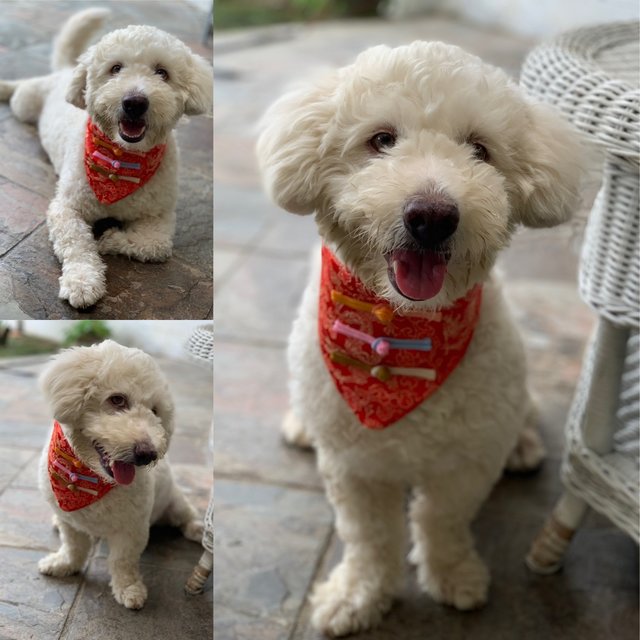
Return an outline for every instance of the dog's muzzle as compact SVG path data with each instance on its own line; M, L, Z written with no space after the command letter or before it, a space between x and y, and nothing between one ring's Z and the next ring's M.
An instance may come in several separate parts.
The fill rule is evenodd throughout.
M422 301L432 298L438 294L443 287L447 271L447 266L451 253L449 241L457 229L459 221L459 212L456 203L445 195L437 193L416 196L407 201L403 209L403 224L408 236L406 244L385 254L388 266L388 276L390 282L396 291L409 300Z
M130 94L123 98L121 104L123 114L119 122L119 132L120 136L125 142L132 143L140 142L145 137L147 121L146 123L145 115L149 108L149 101L146 96L139 94Z

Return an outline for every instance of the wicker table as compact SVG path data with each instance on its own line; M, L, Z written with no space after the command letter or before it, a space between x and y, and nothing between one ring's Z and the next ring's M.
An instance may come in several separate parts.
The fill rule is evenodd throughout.
M533 51L525 61L521 82L533 95L558 107L589 141L600 146L605 154L602 185L588 221L580 261L580 292L582 297L598 314L598 322L588 349L566 428L566 448L562 471L565 491L532 546L526 559L529 569L539 573L551 573L559 569L564 553L589 506L608 517L636 540L640 541L639 478L640 403L639 398L640 379L638 326L640 322L640 229L638 196L640 159L639 23L617 23L586 28L567 33Z

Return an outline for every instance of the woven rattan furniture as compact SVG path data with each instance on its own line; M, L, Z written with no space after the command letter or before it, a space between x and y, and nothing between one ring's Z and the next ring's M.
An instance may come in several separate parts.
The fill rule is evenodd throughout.
M604 153L602 185L588 220L581 256L579 280L581 297L598 313L598 322L586 354L583 368L566 427L566 448L562 471L565 491L532 546L526 559L528 567L537 573L552 573L560 567L565 550L589 507L603 514L640 542L639 471L640 412L639 407L640 372L638 326L640 322L639 180L640 154L639 23L619 23L580 29L563 35L535 49L527 58L520 81L532 95L557 106L588 140L600 146Z
M213 570L213 489L212 489L204 521L204 531L202 540L203 552L199 562L194 568L185 585L185 591L191 595L202 593L205 582ZM186 348L189 355L196 362L207 368L211 367L213 360L213 325L205 325L196 329L188 341Z

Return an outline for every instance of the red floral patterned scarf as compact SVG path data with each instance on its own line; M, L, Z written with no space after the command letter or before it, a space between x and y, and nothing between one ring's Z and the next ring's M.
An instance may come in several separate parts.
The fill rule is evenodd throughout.
M146 152L134 152L125 150L111 140L89 119L87 123L85 138L85 151L84 160L86 173L89 184L99 201L104 204L112 204L130 195L149 181L154 175L161 163L166 149L166 145L159 145Z
M53 492L60 508L67 513L84 508L98 501L117 485L107 481L81 462L77 457L74 451L64 434L59 423L54 420L54 427L48 450L48 471Z
M396 312L387 301L376 296L334 256L327 247L323 247L319 310L319 334L321 351L326 365L339 392L364 426L373 429L382 429L393 424L414 409L439 388L464 357L479 317L483 286L477 285L450 307L436 312L411 313L404 315Z

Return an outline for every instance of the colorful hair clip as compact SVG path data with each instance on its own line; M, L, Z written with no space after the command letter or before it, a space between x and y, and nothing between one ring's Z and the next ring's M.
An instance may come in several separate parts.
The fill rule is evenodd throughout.
M115 156L120 156L124 153L123 150L116 146L108 144L96 136L93 136L93 142L98 145L110 150Z
M75 467L79 468L83 466L81 462L68 454L58 447L53 447L57 453L69 462Z
M77 482L78 480L82 480L97 484L99 479L93 477L81 474L76 473L68 469L65 465L61 464L58 460L53 460L53 465L61 471L65 472L68 476L72 482Z
M339 320L335 320L332 328L334 332L354 338L369 344L378 355L385 356L389 353L389 345L387 341L375 338L372 336L366 333L351 327L343 323Z
M335 320L332 327L333 331L368 343L375 352L381 356L386 356L391 349L414 350L429 351L432 347L431 339L427 338L418 340L414 340L391 338L383 336L376 338L366 333L351 327L343 323L339 320Z
M347 356L341 352L335 351L330 354L330 358L334 362L348 366L353 366L368 371L374 377L384 382L388 381L393 375L397 375L415 377L433 381L436 380L437 373L434 369L401 367L389 367L382 365L378 365L372 366Z
M80 491L96 496L98 495L98 491L80 486L73 483L70 483L51 468L50 467L49 471L52 476L64 484L67 489L73 492Z
M394 314L393 310L386 304L373 304L364 302L350 297L335 290L331 290L331 297L332 301L342 304L356 310L368 312L375 316L381 323L388 324L393 320Z
M114 182L121 180L137 183L139 183L140 179L136 177L117 174L111 173L106 169L94 163L89 163L89 166L94 170L104 175L108 178Z
M136 170L139 170L141 165L138 163L131 163L112 159L97 151L92 152L92 157L101 159L105 162L109 163L114 169L124 168Z

